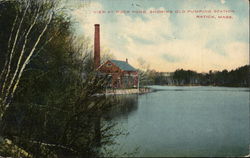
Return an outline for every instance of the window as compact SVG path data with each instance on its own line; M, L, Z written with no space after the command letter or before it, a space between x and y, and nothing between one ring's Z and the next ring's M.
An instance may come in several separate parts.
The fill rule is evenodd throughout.
M113 64L109 63L108 62L107 67L111 67L112 65Z

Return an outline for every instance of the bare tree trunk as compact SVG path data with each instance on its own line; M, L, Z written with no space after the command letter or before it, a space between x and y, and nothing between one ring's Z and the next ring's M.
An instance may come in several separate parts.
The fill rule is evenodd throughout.
M13 34L14 28L15 28L18 17L18 12L13 23L10 35L8 43L8 49L10 49L10 46ZM1 81L3 76L7 68L8 62L10 60L7 60L8 56L9 55L6 55L6 59L5 64L1 72L0 77L0 83ZM1 86L0 84L0 90L1 88L2 84Z
M16 76L20 68L20 65L23 58L23 56L25 52L26 45L27 43L28 37L32 29L36 23L37 21L37 19L39 15L39 12L41 7L40 5L37 11L37 13L33 22L30 26L25 36L24 42L21 53L20 54L18 61L17 66L15 70L14 74L11 80L7 90L6 93L7 94L3 97L7 97L9 93L10 89L13 85L13 83L16 78Z
M2 118L5 112L8 108L12 100L18 86L21 78L26 67L30 61L35 51L40 52L37 49L38 44L40 44L41 40L48 28L48 27L52 20L54 14L51 9L45 12L47 13L41 12L41 8L42 4L39 4L37 11L35 11L34 15L34 19L24 34L24 41L20 51L19 53L17 48L16 47L18 39L21 40L20 34L22 31L22 29L25 17L30 6L30 2L28 1L27 3L21 19L16 32L14 36L15 29L16 25L17 27L18 15L16 17L13 23L13 24L10 35L8 45L9 52L10 52L6 59L5 65L0 75L0 80L1 82L3 78L3 83L0 87L0 120L2 120ZM43 28L36 38L32 40L34 41L34 45L32 46L30 51L28 53L26 48L28 43L28 38L31 32L34 28L38 21L39 17L44 18L46 23L45 23ZM14 55L18 55L17 62L17 64L15 68L13 66L13 57ZM14 39L13 44L11 44L12 40L13 39ZM23 57L25 53L27 56ZM14 72L12 76L11 72ZM52 36L49 41L53 38Z
M7 83L8 79L11 69L11 65L12 61L15 51L14 51L16 46L17 40L18 39L21 27L22 27L23 21L27 12L29 5L29 4L27 5L22 17L17 30L14 41L13 45L10 52L8 63L7 73L4 80L2 90L2 95L5 91L5 87ZM11 36L10 34L10 38L11 40Z

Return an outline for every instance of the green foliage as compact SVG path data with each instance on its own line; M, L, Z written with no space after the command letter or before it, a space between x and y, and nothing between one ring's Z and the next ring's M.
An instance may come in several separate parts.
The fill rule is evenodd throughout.
M153 85L166 85L168 84L168 80L166 76L165 76L163 72L158 72L154 70L150 70L142 71L144 70L139 70L139 76L140 82L140 86Z
M203 86L210 85L220 86L239 87L249 87L250 85L250 73L249 71L250 67L249 65L245 65L234 70L228 71L229 70L217 71L211 71L211 69L209 73L197 73L196 71L188 70L178 69L172 73L167 74L162 72L158 72L154 70L139 70L140 81L140 85L142 86L149 85L205 85Z
M93 71L93 62L89 51L83 47L75 44L77 40L70 31L71 23L62 13L58 14L55 12L47 30L42 37L34 54L22 73L15 95L11 98L11 104L4 113L3 118L0 122L0 138L6 140L10 140L15 148L12 150L10 146L6 146L10 151L2 150L6 143L0 141L0 155L9 156L14 156L20 153L19 148L30 156L21 155L24 157L61 157L65 156L82 157L86 156L91 157L101 156L100 146L112 143L111 139L114 135L111 128L116 124L109 122L103 121L103 117L108 111L112 105L108 99L96 96L96 94L103 92L106 82L106 76L100 76ZM37 2L32 0L28 1L14 1L0 2L0 23L5 25L0 27L0 51L1 59L0 71L4 70L4 64L8 57L10 51L8 45L9 36L16 17L19 24L26 7L26 2L30 2L31 6L24 17L23 24L21 27L21 32L27 32L28 27L32 21L38 8L41 16L48 11L54 11L55 3L48 1L44 3ZM34 43L47 20L41 17L32 30L27 42L24 57L27 57L29 50L33 48ZM12 76L15 67L24 43L24 34L18 35L18 44L15 48L15 55L11 64L10 76ZM1 84L5 81L1 79Z
M0 14L0 22L6 24L1 28L0 39L2 40L0 46L0 50L2 56L1 60L0 71L1 69L0 78L0 96L1 100L0 115L0 119L2 119L3 114L9 106L12 100L24 71L24 70L34 55L35 54L39 54L39 51L44 48L42 47L52 40L52 38L64 30L66 33L68 28L62 27L58 27L57 24L64 26L69 26L67 21L60 15L55 15L56 4L55 1L51 2L44 0L39 1L33 0L7 0L5 1L1 1L0 6L1 9Z
M249 75L250 75L249 71L250 67L249 65L245 65L234 70L228 71L229 70L217 71L211 71L208 73L198 73L194 71L180 69L182 70L176 70L173 75L173 80L174 84L179 85L195 84L202 85L210 85L221 86L240 87L249 87L250 82L249 79Z
M196 73L195 71L187 70L188 71L181 69L180 70L176 70L173 75L173 79L174 81L177 85L190 84L197 84L198 82L199 77L200 79L200 74Z

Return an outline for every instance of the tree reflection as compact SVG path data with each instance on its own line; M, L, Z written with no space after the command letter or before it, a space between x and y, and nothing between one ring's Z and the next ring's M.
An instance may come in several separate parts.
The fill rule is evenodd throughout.
M110 102L110 104L112 104L110 111L103 117L106 119L111 120L109 119L114 119L122 117L127 117L138 109L138 95L117 95L113 96L108 96L107 98Z

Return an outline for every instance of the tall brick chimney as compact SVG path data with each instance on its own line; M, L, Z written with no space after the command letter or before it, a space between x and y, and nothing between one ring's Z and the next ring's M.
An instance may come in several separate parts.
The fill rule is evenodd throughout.
M96 70L100 65L100 25L98 24L93 25L95 26L95 30L94 41L94 66Z

